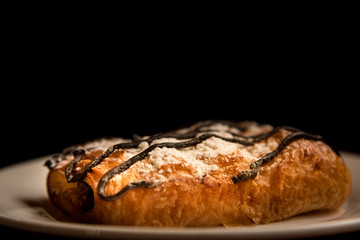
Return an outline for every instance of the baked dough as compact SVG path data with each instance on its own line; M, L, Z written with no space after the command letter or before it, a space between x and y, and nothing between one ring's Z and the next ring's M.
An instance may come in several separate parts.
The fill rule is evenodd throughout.
M346 200L351 191L351 178L348 169L339 154L335 151L318 135L312 135L291 127L274 127L251 122L205 121L175 131L144 137L136 136L132 139L113 138L96 140L82 145L70 147L46 162L50 170L47 180L48 197L54 205L67 213L76 220L95 223L108 224L167 227L239 226L250 224L268 223L315 210L339 208Z

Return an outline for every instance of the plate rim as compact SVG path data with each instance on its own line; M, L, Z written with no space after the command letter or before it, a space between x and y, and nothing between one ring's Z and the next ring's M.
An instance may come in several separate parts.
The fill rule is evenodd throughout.
M23 230L53 235L73 237L102 238L110 239L115 238L119 239L119 235L125 238L131 237L135 239L144 237L157 238L165 238L170 237L174 239L193 237L200 237L208 239L212 239L221 237L225 239L236 237L255 238L257 239L262 238L280 238L320 236L350 232L359 230L360 226L360 219L346 219L339 222L334 221L317 223L317 224L297 226L291 226L284 229L267 229L260 232L255 229L256 226L240 228L231 228L229 229L221 227L203 228L158 228L146 227L124 226L93 224L62 222L58 221L50 222L46 222L34 219L19 222L18 220L0 213L0 223L5 226Z
M18 219L0 212L0 224L8 227L40 233L63 236L74 237L84 237L84 233L87 238L119 238L119 236L126 238L165 238L170 237L173 239L193 237L211 239L221 237L225 239L237 237L256 238L280 238L299 237L322 236L356 231L360 230L360 218L344 219L340 221L327 221L309 225L308 224L297 226L288 226L284 229L279 230L279 228L256 231L255 227L259 225L246 226L241 228L226 228L222 227L200 228L162 228L146 227L126 226L108 225L84 223L80 223L55 221L44 221L36 219ZM39 163L46 160L50 155L31 159L4 167L0 169L0 174L5 171L12 170L30 165ZM360 154L350 152L340 151L342 157L360 158Z

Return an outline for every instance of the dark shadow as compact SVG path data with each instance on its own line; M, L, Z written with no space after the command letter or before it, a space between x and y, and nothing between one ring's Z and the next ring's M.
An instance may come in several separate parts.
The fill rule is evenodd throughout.
M75 223L78 221L75 221L68 215L63 211L57 208L51 203L49 199L45 198L41 198L39 199L21 199L22 202L36 211L37 216L38 215L39 219L43 218L44 220L48 219L54 221L54 220L64 222L70 222Z

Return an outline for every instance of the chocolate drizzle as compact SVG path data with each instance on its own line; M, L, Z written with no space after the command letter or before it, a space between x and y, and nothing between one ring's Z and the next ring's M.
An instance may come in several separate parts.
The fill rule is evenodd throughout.
M239 175L233 177L232 180L234 184L244 181L252 180L256 177L261 166L269 162L283 150L287 146L292 142L299 139L306 139L320 141L324 141L321 136L309 134L292 127L286 126L277 127L268 132L252 136L246 136L228 131L233 137L224 137L216 134L214 129L202 130L206 127L210 127L216 124L220 123L229 127L238 129L241 133L247 131L247 127L242 127L235 122L225 121L207 121L200 124L190 131L180 134L176 132L159 133L149 137L145 140L138 137L134 138L132 142L129 142L116 144L107 149L101 156L96 158L78 171L74 171L76 164L81 161L82 157L85 153L85 149L73 149L72 152L74 159L67 164L65 168L65 175L68 182L78 182L85 178L88 172L117 150L138 148L142 142L147 142L150 146L141 152L122 163L112 168L103 175L99 181L97 188L98 195L101 199L109 201L116 200L132 189L143 188L148 188L157 184L145 181L140 181L129 183L118 192L110 196L105 194L106 187L110 179L116 175L122 173L131 167L135 163L144 159L156 148L171 148L182 149L194 146L212 137L219 138L226 141L247 146L251 146L258 142L266 139L283 129L291 132L288 136L284 138L275 150L266 154L259 159L250 164L250 170L246 171L242 171ZM154 140L163 138L174 138L178 140L186 140L179 142L163 142L150 145ZM55 160L49 160L44 164L52 170L59 161L59 156Z
M252 179L253 179L257 176L259 167L269 162L277 155L288 145L292 142L298 139L306 139L322 141L323 139L322 137L318 135L314 135L299 131L298 132L294 132L284 138L277 148L273 151L265 155L251 164L250 166L250 170L248 171L242 171L242 173L232 178L232 180L235 184L242 181L246 181Z

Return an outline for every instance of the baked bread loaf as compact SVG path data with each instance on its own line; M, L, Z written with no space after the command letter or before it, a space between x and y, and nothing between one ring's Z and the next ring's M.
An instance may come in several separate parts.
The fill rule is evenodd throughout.
M341 156L327 144L321 136L309 134L294 128L285 126L274 127L253 122L205 121L174 131L143 137L136 136L132 139L113 138L97 140L69 148L49 159L45 164L50 170L47 180L48 195L52 203L77 220L96 223L126 225L166 227L227 226L267 223L288 218L295 215L315 210L339 208L346 200L351 190L351 176Z

